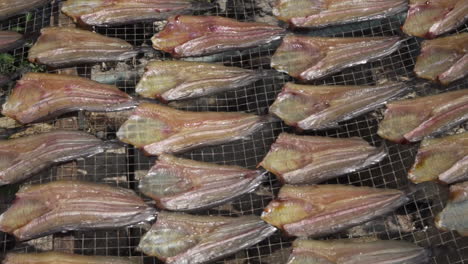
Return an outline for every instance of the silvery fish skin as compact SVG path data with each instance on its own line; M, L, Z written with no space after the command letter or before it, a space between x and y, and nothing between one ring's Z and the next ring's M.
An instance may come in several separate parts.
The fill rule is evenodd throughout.
M305 237L307 236L316 237L335 233L369 221L375 218L391 212L406 203L408 199L402 191L389 189L382 189L366 187L358 187L347 185L304 185L300 186L288 185L284 185L280 190L278 197L269 203L262 215L262 219L268 223L281 229L291 236Z
M100 112L118 111L136 107L136 101L131 97L116 87L111 85L101 84L83 77L67 75L42 73L27 73L17 83L12 93L3 106L2 114L14 119L23 124L41 121L51 119L65 113L73 112L81 110Z
M320 86L300 85L292 83L287 83L270 108L270 112L281 118L287 124L303 130L318 130L338 127L338 122L349 120L379 107L398 96L408 92L408 86L403 83L391 83L374 86Z
M318 79L340 71L346 68L377 60L381 58L389 55L396 51L404 40L398 37L373 37L351 38L335 38L288 35L284 38L282 43L273 56L271 60L271 67L281 72L285 72L291 76L303 80L309 80Z
M207 146L222 144L245 138L262 128L266 118L246 113L222 112L193 112L177 110L169 107L156 104L146 103L142 103L137 107L132 115L120 128L117 134L118 138L123 142L130 144L142 149L148 155L159 155L165 153L169 154L182 152L196 148Z
M3 264L65 264L63 263L72 264L137 264L141 262L134 260L130 260L129 258L109 256L87 256L67 253L57 252L43 252L41 253L8 253L2 263Z
M24 40L22 35L16 32L10 31L0 31L0 52L5 52L9 51L18 47L24 43Z
M427 139L423 140L417 154L415 163L411 169L408 176L411 181L415 183L419 183L427 181L436 180L449 184L464 180L468 180L468 132L467 132L456 135L448 136L443 138Z
M451 128L468 120L468 89L464 89L430 96L392 102L387 104L387 109L384 114L384 118L379 125L378 135L388 140L399 143L410 142L416 142L428 137L432 137L441 134Z
M277 0L273 12L277 18L290 24L295 27L304 27L313 28L344 24L383 18L389 16L405 11L408 7L406 0L317 0Z
M442 83L443 85L447 85L454 81L461 79L468 74L468 33L462 33L456 35L430 40L423 41L421 53L417 59L414 71L418 77Z
M134 57L138 52L132 45L121 39L108 37L92 32L75 28L67 27L50 27L41 29L41 35L35 44L29 51L28 59L32 62L46 65L52 67L58 67L73 66L79 64L115 61L123 61Z
M91 230L107 228L118 228L137 224L154 218L155 210L144 203L144 201L131 190L123 188L109 186L102 184L90 183L75 181L57 181L44 184L22 187L16 195L16 199L11 207L0 216L0 231L12 234L20 241L27 240L59 232L78 230Z
M263 23L255 22L240 22L236 20L228 18L216 16L173 16L168 19L168 23L162 31L158 33L152 38L153 46L155 49L170 53L175 57L186 57L208 55L225 51L232 50L255 47L280 39L285 31L283 28Z
M138 249L148 255L155 256L166 263L171 264L193 264L209 262L232 254L238 251L249 247L258 243L273 234L277 229L265 223L257 216L224 217L220 216L198 216L179 213L163 212L159 213L157 221L149 231L144 235L139 244Z
M409 242L393 240L380 240L373 238L365 239L352 239L330 240L323 241L302 239L296 239L293 243L293 251L290 256L287 264L374 264L378 263L393 264L420 264L429 263L430 259L430 251L426 249Z
M260 171L249 170L238 166L225 166L179 158L169 155L160 155L157 162L150 170L147 175L140 180L139 188L142 193L154 199L159 208L175 211L187 211L211 208L237 198L247 193L253 192L262 182L263 177L263 173Z
M460 235L464 236L468 236L468 182L461 183L450 186L450 199L445 207L442 212L437 215L436 220L436 225L439 229L447 231L448 230L456 230Z
M368 167L381 161L387 154L384 148L377 148L370 145L364 140L360 138L337 138L314 136L299 136L282 132L268 153L259 166L263 167L277 176L282 182L290 184L302 184L306 183L311 184L319 183L332 178Z
M433 38L453 30L462 25L468 20L468 2L465 0L410 0L410 7L405 24L403 26L403 30L406 34L426 38Z
M28 11L42 6L51 1L49 0L1 0L0 3L0 21L5 20L9 18L18 14L23 13Z
M230 67L219 64L198 62L182 61L152 61L146 66L146 70L140 81L136 87L136 92L144 97L161 99L163 102L169 101L196 98L213 94L227 91L253 83L261 78L261 74L255 71L236 67Z
M70 161L82 157L86 157L101 153L108 149L113 147L112 144L107 143L87 133L79 131L63 130L55 130L55 131L34 135L22 137L16 139L0 140L0 185L12 184L26 179L32 176L36 173L55 164Z

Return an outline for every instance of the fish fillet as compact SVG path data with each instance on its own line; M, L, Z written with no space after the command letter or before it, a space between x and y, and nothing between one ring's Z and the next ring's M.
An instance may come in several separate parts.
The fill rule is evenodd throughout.
M3 264L65 264L63 263L70 264L137 264L141 262L134 260L130 260L129 258L109 256L88 256L73 254L58 252L44 252L42 253L8 253L2 263Z
M0 0L0 21L6 20L7 19L18 14L27 12L28 11L42 6L51 1L49 0Z
M24 40L22 35L16 32L10 31L0 31L0 53L2 52L6 52L16 48L20 46L24 43Z
M468 236L468 182L461 183L450 186L450 198L446 206L441 213L438 214L436 218L436 226L440 229L446 231L450 230L454 230L463 236Z

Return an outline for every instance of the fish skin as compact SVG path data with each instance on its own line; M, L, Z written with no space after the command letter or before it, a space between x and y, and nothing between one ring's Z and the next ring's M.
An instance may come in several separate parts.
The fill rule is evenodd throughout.
M65 263L70 264L136 264L141 263L138 261L129 259L129 258L109 256L86 256L82 255L59 252L52 252L30 253L8 253L2 263L3 264L61 264Z
M426 40L422 42L422 47L421 52L417 59L414 71L418 77L442 83L443 85L447 85L454 81L455 81L464 77L468 74L468 33L461 33L456 35L430 40Z
M30 62L42 64L52 67L57 67L74 66L78 64L94 63L99 62L123 61L131 58L139 53L131 44L121 39L107 37L90 31L68 27L49 27L41 29L41 35L33 46L29 51L28 58Z
M83 77L69 75L40 73L27 73L17 83L12 93L8 98L2 109L2 114L14 119L23 124L52 119L62 114L82 110L98 112L106 112L130 109L136 107L137 103L134 99L116 87L112 85L101 84Z
M16 32L12 31L0 31L0 53L6 52L16 48L24 44L24 40L22 35Z
M407 10L408 6L406 0L327 0L277 0L272 13L279 19L295 27L316 28L337 25L379 19L394 15Z
M156 257L168 264L192 264L203 263L219 259L256 244L265 239L274 233L277 229L262 221L258 216L225 217L221 216L198 216L179 213L162 212L158 216L157 221L141 240L137 250L141 251L148 255Z
M152 61L146 66L146 70L140 81L136 87L136 92L144 97L151 98L158 98L165 102L169 101L196 98L227 91L240 87L248 85L260 79L262 75L255 71L236 67L230 67L219 64L187 61Z
M165 153L170 154L179 153L196 148L226 143L245 138L262 128L266 118L251 114L236 112L193 112L177 110L166 106L148 103L142 103L137 107L132 115L120 128L117 134L118 138L123 142L142 148L146 155L159 155Z
M6 20L7 19L18 14L23 13L28 11L42 6L51 1L49 0L1 0L0 3L0 21Z
M285 185L281 188L278 196L275 200L271 201L262 214L262 219L268 223L281 229L291 236L304 237L310 236L317 237L332 234L369 221L375 218L391 212L406 203L408 199L402 191L390 189L382 189L366 187L358 187L347 185L333 185L305 185L299 186L289 185Z
M152 39L153 46L156 50L160 50L169 53L174 57L187 57L207 55L223 52L225 51L255 47L280 39L284 33L285 29L275 26L263 23L255 22L240 22L236 20L228 18L216 16L183 16L170 16L167 24L163 30L155 35Z
M371 111L383 105L390 100L409 91L409 87L403 83L390 83L374 86L320 86L300 85L292 83L287 83L270 108L270 112L282 119L285 123L303 130L319 130L337 127L339 122L345 121Z
M76 181L57 181L44 184L22 187L16 195L16 199L11 207L0 216L0 231L12 234L20 241L27 240L59 232L78 230L91 230L107 228L118 228L137 224L154 218L155 210L144 203L144 201L131 190L123 188L109 186L102 184L91 183Z
M377 148L370 145L361 138L337 138L314 136L299 136L282 132L272 146L269 152L259 165L276 175L283 183L292 184L312 184L319 183L344 174L354 172L377 163L387 156L386 151L382 148Z
M416 142L428 137L432 137L441 134L451 128L468 120L468 89L464 89L430 96L392 102L387 104L387 109L384 114L384 118L379 125L378 136L397 143Z
M393 264L420 264L429 263L430 259L430 251L426 249L409 242L393 240L380 240L373 238L365 239L352 239L330 240L323 241L302 239L296 239L293 243L293 250L288 260L287 264L353 264L374 264L378 263Z
M312 80L321 78L340 71L346 68L367 63L389 55L396 51L404 40L399 37L377 37L343 38L315 37L289 35L284 38L282 43L273 56L271 60L271 67L278 71L286 73L291 76L303 80Z
M463 182L450 186L450 198L446 206L436 217L435 223L438 228L445 231L453 230L457 231L460 235L464 236L468 236L468 182Z
M69 130L55 130L50 132L13 139L4 140L0 140L0 186L19 182L28 178L40 171L55 164L70 161L82 157L86 157L101 153L108 149L113 147L113 145L103 141L85 132Z
M427 139L423 140L416 156L416 160L409 172L408 177L412 182L417 183L434 180L438 180L447 184L451 184L463 180L468 180L468 132L460 134L444 137L443 138Z

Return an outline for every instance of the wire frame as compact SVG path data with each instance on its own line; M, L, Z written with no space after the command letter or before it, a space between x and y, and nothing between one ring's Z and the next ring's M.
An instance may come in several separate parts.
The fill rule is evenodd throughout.
M341 238L359 235L374 236L384 239L395 239L411 241L421 246L432 248L443 246L450 249L444 254L435 254L431 262L437 264L468 263L468 239L460 237L456 232L436 230L433 219L442 209L447 198L447 188L430 183L412 187L407 179L407 171L413 162L419 144L399 145L383 141L376 133L378 124L382 117L381 110L341 123L340 128L317 132L298 132L279 121L272 121L250 138L232 143L195 150L181 156L201 161L255 168L266 154L278 135L282 132L338 137L360 137L375 145L385 145L390 155L381 162L369 168L326 182L335 183L412 190L409 202L389 216L384 216L360 227L324 238ZM242 111L260 114L265 114L284 84L294 80L287 75L273 71L270 67L270 59L280 42L275 42L268 45L245 50L229 52L190 60L220 62L226 65L269 72L266 77L246 87L205 98L175 103L170 106L192 111ZM135 250L144 232L144 228L132 227L127 229L92 231L78 231L52 235L24 243L16 242L12 236L0 232L0 253L51 250L64 251L90 255L130 256L141 259L145 263L161 263L155 258L146 256ZM73 179L100 182L132 189L138 192L138 178L154 164L155 158L146 156L131 146L126 146L116 151L111 151L51 168L40 173L23 184L43 183L59 179ZM421 40L416 38L408 38L398 51L378 61L350 68L325 78L310 83L317 85L370 85L384 79L407 81L413 86L417 95L426 95L468 87L468 80L462 80L445 87L416 78L412 70L419 52ZM114 84L131 95L135 95L135 87L146 61L153 59L171 59L169 55L156 51L143 54L132 60L122 63L105 63L94 65L83 65L74 68L80 76ZM128 115L128 112L111 114L92 114L80 112L56 119L47 125L68 129L78 129L90 132L103 139L112 140L116 138L115 132ZM314 36L353 37L403 35L400 28L405 18L405 13L390 18L296 33ZM292 239L278 233L258 244L218 262L220 263L285 263ZM277 193L281 184L270 174L259 190L230 203L202 213L206 214L231 216L255 214L259 215ZM60 6L63 1L56 1L48 5L0 23L0 30L18 30L26 35L36 34L42 28L52 25L72 23L60 20ZM213 9L200 14L220 15L243 21L274 21L271 15L271 0L219 0ZM103 28L96 27L91 29L106 36L121 38L136 46L151 46L150 38L161 28L159 23L139 23L131 25ZM0 187L0 207L3 211L11 204L20 185ZM27 59L28 44L11 52L18 64ZM468 26L464 25L457 32L468 32Z

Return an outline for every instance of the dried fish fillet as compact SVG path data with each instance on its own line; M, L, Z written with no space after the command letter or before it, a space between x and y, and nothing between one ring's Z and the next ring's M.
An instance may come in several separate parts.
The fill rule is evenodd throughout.
M24 43L24 40L22 35L16 32L10 31L0 31L0 52L6 52L18 47Z
M381 189L366 187L358 187L346 185L311 185L300 186L286 185L281 188L277 199L273 200L265 209L262 215L262 219L272 225L282 229L289 235L302 237L307 236L316 237L335 233L371 220L377 217L391 212L406 203L408 199L402 191L389 189Z
M114 86L110 85L101 84L85 78L76 76L56 74L38 73L28 73L18 82L3 107L2 114L12 118L24 124L50 119L65 113L81 110L100 112L116 111L134 108L137 104L131 97Z
M293 77L304 80L311 80L320 78L340 71L346 68L377 60L381 58L389 55L396 51L404 40L398 37L374 37L352 38L335 38L313 37L289 35L284 38L282 43L273 56L271 60L271 66L280 72L284 72Z
M296 27L308 27L312 28L343 24L384 18L407 10L408 6L406 0L278 0L274 6L273 13L277 18L290 24Z
M250 170L236 166L224 166L179 158L169 155L161 155L156 163L145 177L140 182L139 188L142 193L154 199L160 208L176 211L184 211L210 208L225 203L230 200L237 198L247 193L253 192L262 182L263 176L261 171Z
M281 118L287 124L305 130L317 130L337 127L339 122L351 119L377 108L384 104L388 101L408 91L408 87L403 83L391 83L374 86L319 86L299 85L292 83L287 83L273 104L270 108L270 112Z
M73 160L82 157L91 156L103 152L107 149L114 146L84 132L79 131L61 130L55 131L8 140L0 140L0 185L10 184L18 182L28 178L40 171L55 164Z
M155 213L154 209L145 204L143 200L131 190L123 188L113 187L102 184L90 183L75 181L56 181L51 183L22 187L16 195L16 199L11 207L0 216L0 230L14 235L19 240L27 240L58 232L77 230L90 230L106 228L118 228L137 224L152 219Z
M255 216L228 217L214 216L199 216L177 213L171 213L162 211L158 216L157 222L153 226L143 237L140 242L138 249L148 255L155 256L169 264L180 264L189 263L193 264L202 263L215 260L234 253L242 249L252 246L265 239L274 233L277 229L262 221L259 217Z
M287 264L340 264L344 263L355 264L374 264L378 263L393 264L420 264L429 263L430 259L430 251L414 244L405 241L389 240L378 240L371 237L366 239L347 239L320 241L316 240L298 239L293 242L293 251L289 258Z
M240 22L236 20L228 18L215 16L173 16L168 19L168 23L162 31L158 33L152 38L153 46L155 49L164 51L170 53L175 57L184 57L208 55L225 51L259 46L281 38L285 30L279 27L257 22Z
M403 26L403 31L407 34L420 37L429 38L433 38L453 30L465 23L468 18L468 1L464 0L410 0L410 7L405 24Z
M422 49L420 54L417 59L414 71L418 77L434 81L438 81L445 85L462 78L468 74L468 33L463 33L456 35L422 42Z
M144 97L153 98L158 98L164 101L168 101L195 98L227 91L253 83L261 78L261 74L252 70L244 69L236 67L228 67L220 64L196 62L184 61L152 61L146 66L146 70L136 88L136 92Z
M398 143L419 141L427 137L431 137L442 133L451 128L468 120L468 89L464 89L440 94L412 99L393 102L387 104L384 120L380 122L378 133L381 137Z
M446 206L441 213L437 215L436 220L436 225L439 229L446 230L455 230L463 236L468 236L468 182L461 183L450 186L450 199Z
M3 20L7 19L18 14L23 13L28 11L42 6L51 1L49 0L0 0L0 21Z
M143 149L147 155L159 155L165 153L180 153L191 149L205 146L221 144L245 138L261 128L264 123L264 118L256 115L243 113L215 112L194 112L182 111L156 104L142 103L136 109L130 118L122 125L117 133L118 138L122 141Z
M122 61L134 57L138 52L132 45L121 39L107 37L90 31L67 27L50 27L41 29L41 35L35 44L29 51L28 59L32 62L43 64L52 67L58 67L73 66L79 64L115 61Z
M290 184L317 183L348 173L353 172L380 162L387 154L383 148L378 148L371 146L361 138L337 138L313 136L299 136L291 134L281 133L278 138L267 155L259 165L263 167L277 176L282 182Z
M58 252L45 252L41 253L8 253L2 263L3 264L65 264L63 263L72 264L136 264L141 262L134 260L130 260L129 258L108 256L88 256L73 254Z

